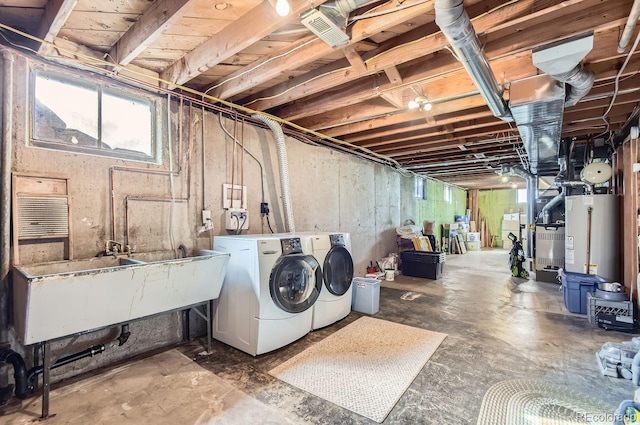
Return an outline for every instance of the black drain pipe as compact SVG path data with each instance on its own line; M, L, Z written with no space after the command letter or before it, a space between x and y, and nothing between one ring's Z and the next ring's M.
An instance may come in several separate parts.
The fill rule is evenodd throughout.
M25 399L35 386L34 381L39 374L43 373L44 369L42 365L37 366L27 371L25 362L21 355L9 348L0 350L0 361L12 364L14 370L15 390L15 396L20 399ZM105 345L99 344L77 353L61 358L51 365L50 369L54 369L79 360L88 357L92 357L105 351Z
M15 391L15 396L20 399L23 399L27 397L30 387L28 384L28 376L24 360L20 354L9 348L6 348L0 351L0 361L3 362L12 364L14 369Z
M102 343L91 347L85 350L70 355L62 358L56 361L50 368L54 369L65 365L82 359L88 357L92 357L105 351L105 347ZM33 388L33 381L39 374L43 373L44 369L43 365L39 365L29 370L28 374L27 379L30 388Z

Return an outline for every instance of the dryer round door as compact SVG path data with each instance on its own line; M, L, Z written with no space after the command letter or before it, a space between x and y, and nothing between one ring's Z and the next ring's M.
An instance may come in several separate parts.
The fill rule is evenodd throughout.
M333 247L326 255L323 267L323 274L325 286L330 293L337 296L344 295L350 288L354 272L354 267L352 258L348 250L343 246L338 245Z
M318 298L322 285L322 275L318 261L312 255L298 254L281 256L276 262L270 276L269 286L272 299L279 308L291 313L299 313L304 311L311 307Z

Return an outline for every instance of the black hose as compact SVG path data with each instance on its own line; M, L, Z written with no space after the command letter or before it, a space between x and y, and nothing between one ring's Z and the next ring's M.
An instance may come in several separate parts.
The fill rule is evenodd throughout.
M9 348L6 348L0 351L0 361L12 364L14 370L15 392L15 396L20 399L27 398L29 385L28 384L26 365L21 355Z

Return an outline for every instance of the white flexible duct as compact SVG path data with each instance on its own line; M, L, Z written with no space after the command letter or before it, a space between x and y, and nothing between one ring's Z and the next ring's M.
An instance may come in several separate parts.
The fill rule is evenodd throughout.
M261 120L270 128L274 135L276 144L279 164L281 187L283 202L283 207L285 218L285 231L291 233L295 233L295 226L291 198L288 161L285 140L283 131L281 127L276 121L259 114L255 114L251 117Z
M640 16L640 0L635 0L632 6L629 16L618 45L617 52L621 54L625 51L630 41L634 31L635 26Z

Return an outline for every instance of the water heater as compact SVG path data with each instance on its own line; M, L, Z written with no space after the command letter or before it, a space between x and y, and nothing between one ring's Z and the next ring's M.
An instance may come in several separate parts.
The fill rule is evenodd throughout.
M596 194L594 195L585 195L567 196L565 200L565 218L566 222L565 243L565 270L570 272L595 274L612 282L619 280L619 259L618 196L608 194Z

